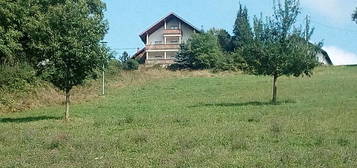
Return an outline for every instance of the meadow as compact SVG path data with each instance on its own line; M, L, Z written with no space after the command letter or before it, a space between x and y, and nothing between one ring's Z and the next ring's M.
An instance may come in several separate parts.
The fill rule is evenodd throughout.
M192 75L199 72L188 72L182 73L162 71L164 77L153 75L147 77L126 75L126 79L130 78L130 82L123 84L120 76L112 81L106 96L92 98L82 102L71 104L71 122L62 121L64 107L59 104L20 112L0 114L0 167L86 167L196 167L310 167L357 167L357 67L318 67L311 78L307 77L299 78L281 77L278 82L278 104L271 104L271 78L235 73Z

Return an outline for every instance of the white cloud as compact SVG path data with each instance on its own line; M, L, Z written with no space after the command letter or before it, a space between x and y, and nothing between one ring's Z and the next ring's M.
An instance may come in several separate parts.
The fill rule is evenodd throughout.
M323 48L329 55L334 65L346 65L357 64L357 54L350 52L344 50L334 46L325 46L327 47L323 47Z
M316 12L321 15L329 18L329 20L335 23L343 23L350 22L351 20L351 15L356 6L356 1L348 0L301 0L302 6L310 9L315 12Z

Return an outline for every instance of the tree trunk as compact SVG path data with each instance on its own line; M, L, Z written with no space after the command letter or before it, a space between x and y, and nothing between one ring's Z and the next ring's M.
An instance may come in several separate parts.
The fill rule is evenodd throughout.
M277 88L276 84L278 77L279 76L275 75L273 77L272 95L273 93L272 103L276 103L277 101Z
M70 95L69 91L66 91L66 103L65 101L66 105L66 107L65 116L64 118L67 122L69 119L69 113L70 99Z

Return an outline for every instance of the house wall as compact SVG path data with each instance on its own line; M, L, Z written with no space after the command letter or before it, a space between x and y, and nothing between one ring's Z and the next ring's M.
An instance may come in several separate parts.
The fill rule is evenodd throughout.
M189 27L185 24L182 24L181 28L182 30L182 41L183 43L187 42L187 41L194 33L194 31Z
M156 41L161 41L163 45L164 43L163 33L164 31L164 27L159 28L158 30L151 34L149 36L148 44L151 45L155 44Z

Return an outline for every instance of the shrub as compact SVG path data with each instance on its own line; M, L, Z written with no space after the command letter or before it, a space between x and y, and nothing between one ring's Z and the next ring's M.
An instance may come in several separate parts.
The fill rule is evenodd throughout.
M129 60L123 63L123 69L126 70L138 70L139 66L139 62L137 60L133 59L129 59Z
M214 68L219 64L217 63L223 59L223 54L221 50L220 49L217 39L217 37L211 33L202 33L200 34L194 34L191 39L188 40L186 44L181 45L181 49L180 51L176 56L177 61L176 62L180 65L175 65L172 67L178 67L192 69L209 69Z
M37 79L35 70L30 66L27 64L17 64L13 66L5 65L0 65L0 89L6 90L9 91L22 90L29 86L33 85L39 80Z

